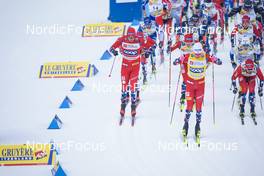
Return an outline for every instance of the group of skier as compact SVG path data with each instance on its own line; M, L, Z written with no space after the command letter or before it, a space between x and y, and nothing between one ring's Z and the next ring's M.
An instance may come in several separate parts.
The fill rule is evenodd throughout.
M255 1L247 0L240 2L229 0L169 0L145 0L142 6L143 14L143 21L137 29L131 26L128 29L126 34L116 40L114 44L110 47L110 51L114 56L118 55L118 49L123 58L122 62L121 75L122 90L121 97L120 123L121 125L125 115L125 109L131 98L131 108L132 124L133 126L136 113L136 108L140 102L139 93L140 92L139 85L140 70L142 70L143 84L147 84L148 78L148 66L151 65L151 74L156 74L157 66L157 60L160 59L159 64L164 64L166 53L171 59L171 55L176 49L180 51L181 56L173 61L173 65L180 65L180 70L183 80L181 88L180 109L183 110L186 102L186 111L182 133L185 143L187 138L190 117L195 105L196 115L195 135L198 145L200 140L200 126L205 87L205 73L208 67L215 64L222 65L222 60L216 57L218 44L224 42L224 30L229 31L229 24L232 20L236 23L234 28L229 36L231 44L230 59L234 71L232 78L233 94L239 93L239 100L240 116L243 122L245 115L245 108L246 96L249 91L250 113L255 122L256 113L255 110L255 89L257 77L258 77L258 96L263 97L263 87L264 79L259 62L263 56L263 39L264 5L262 1ZM239 91L236 84L236 79L239 79ZM237 15L236 19L232 19Z

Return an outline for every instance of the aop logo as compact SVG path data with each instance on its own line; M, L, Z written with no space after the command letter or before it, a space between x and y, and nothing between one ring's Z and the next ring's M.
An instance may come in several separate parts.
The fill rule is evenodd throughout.
M124 53L131 56L137 56L138 54L139 53L135 50L124 50Z
M137 43L134 44L130 43L122 43L122 47L125 49L139 49L140 47L141 46Z
M197 61L198 62L191 61L188 63L192 66L205 66L205 62L201 62Z

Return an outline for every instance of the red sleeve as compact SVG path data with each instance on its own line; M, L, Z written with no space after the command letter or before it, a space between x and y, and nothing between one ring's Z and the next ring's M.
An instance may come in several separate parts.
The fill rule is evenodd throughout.
M156 17L155 20L158 25L161 26L163 25L162 15L160 15Z
M238 26L236 25L232 31L231 36L232 37L234 37L238 31Z
M152 38L148 37L146 42L144 46L144 47L148 48L152 47L155 43L155 42Z
M216 5L216 9L220 12L219 13L220 27L224 27L224 13L222 7L221 8L220 4L214 4Z
M181 64L187 64L188 62L188 61L190 54L186 54L182 56L181 56L180 60L181 58Z
M181 44L181 42L179 41L177 42L171 47L171 51L173 51L177 49L178 48L180 48Z
M237 79L241 74L241 66L238 66L233 73L232 78L233 81Z
M215 56L211 56L208 54L206 54L207 62L211 63L215 63L217 59Z
M260 33L256 26L254 24L253 26L253 31L254 33L258 38L261 37Z
M264 77L262 72L260 68L257 68L257 74L258 78L262 81L264 81Z
M120 46L121 46L123 39L123 37L121 37L117 39L111 47L111 48L115 49L119 47Z

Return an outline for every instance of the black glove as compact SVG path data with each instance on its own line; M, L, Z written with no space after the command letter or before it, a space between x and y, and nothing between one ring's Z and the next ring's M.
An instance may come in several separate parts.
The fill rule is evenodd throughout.
M222 60L221 60L218 58L215 62L215 64L220 65L222 65Z
M170 46L172 45L172 40L168 40L168 41L167 45Z
M116 49L111 48L110 51L114 56L117 56L118 55L118 51L114 50Z
M171 51L171 48L172 47L168 46L166 51L168 55Z
M163 42L161 40L159 43L159 48L161 49L163 46Z
M173 63L173 65L178 65L180 62L180 58L176 58Z
M234 61L231 62L233 68L234 70L237 66L237 65Z
M236 81L232 81L233 91L233 92L235 95L238 91L238 89L236 85Z
M237 94L238 90L237 86L236 88L235 86L233 89L233 94Z
M145 58L149 58L150 52L146 51L145 54Z

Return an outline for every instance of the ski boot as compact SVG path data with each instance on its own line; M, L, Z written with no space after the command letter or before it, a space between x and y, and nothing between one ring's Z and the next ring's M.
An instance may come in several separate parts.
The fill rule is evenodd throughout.
M188 135L189 123L185 121L182 131L183 141L184 144L188 146L187 135Z
M133 91L131 94L131 116L134 117L135 117L136 113L137 101L137 97L135 93Z
M155 64L152 64L152 74L156 74L156 68Z
M252 118L255 125L257 125L256 116L256 115L255 111L251 111L250 114L251 112L251 118Z
M121 96L121 108L120 113L121 117L124 117L125 113L125 109L127 105L129 100L128 97L129 94L127 92L123 92Z
M201 134L200 130L201 132L200 128L201 116L201 111L200 111L196 113L196 119L195 132L196 142L198 146L199 148L200 146L200 138Z
M182 94L182 95L180 99L180 112L182 112L185 106L185 94Z
M196 142L198 146L199 148L200 146L200 134L201 136L200 132L201 134L200 129L200 123L197 122L195 126L195 132Z
M147 72L145 64L142 65L143 79L143 85L146 85L147 83Z
M239 117L240 115L242 125L244 125L244 121L245 115L244 105L242 103L240 106L240 110Z
M146 85L147 83L147 78L144 74L143 79L143 85Z
M250 110L251 118L252 118L255 125L257 125L256 117L255 106L255 93L250 93L249 96Z
M188 143L187 138L189 126L189 119L191 114L190 111L186 110L186 115L184 121L184 125L182 131L183 140L184 144L186 144L188 147Z

